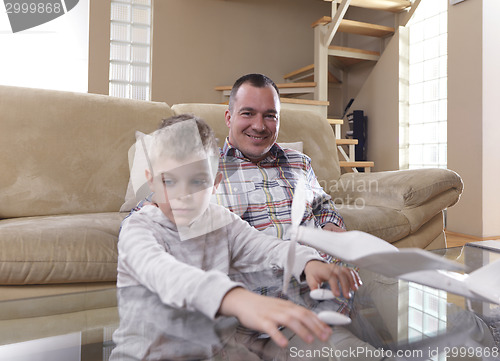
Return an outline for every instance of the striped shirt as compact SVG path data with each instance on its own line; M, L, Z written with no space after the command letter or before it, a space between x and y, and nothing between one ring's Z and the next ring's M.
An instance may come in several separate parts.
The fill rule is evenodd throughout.
M271 148L268 156L256 164L252 162L242 154L239 150L232 146L227 138L221 153L219 169L223 176L223 180L218 188L216 196L217 202L237 214L255 228L268 234L288 241L291 237L291 207L295 185L300 177L305 178L307 199L306 209L301 224L307 226L322 227L327 223L332 223L340 227L345 228L342 217L337 211L330 196L326 194L318 182L311 165L311 158L297 151L281 147L275 143Z

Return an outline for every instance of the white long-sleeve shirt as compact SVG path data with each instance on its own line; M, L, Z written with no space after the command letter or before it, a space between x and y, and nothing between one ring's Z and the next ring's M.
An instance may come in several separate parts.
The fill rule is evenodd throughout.
M242 285L229 279L228 274L233 271L250 272L266 269L274 265L283 268L286 262L289 243L259 232L232 212L216 204L210 204L207 210L188 228L179 229L155 206L149 205L132 214L123 222L118 244L118 270L117 287L125 287L141 284L157 294L165 304L200 311L209 317L214 318L226 293L233 288ZM309 260L323 260L317 251L309 247L297 245L295 262L292 273L298 280Z

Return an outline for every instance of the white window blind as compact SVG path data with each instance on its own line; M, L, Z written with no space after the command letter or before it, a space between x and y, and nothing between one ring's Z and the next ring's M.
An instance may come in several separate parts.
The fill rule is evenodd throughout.
M110 50L109 95L113 96L143 100L150 100L151 68L151 0L111 0L111 29Z
M408 56L409 109L407 123L402 127L408 127L402 148L407 154L402 154L401 168L411 168L437 167L446 168L447 164L447 0L422 0L416 11L409 25Z

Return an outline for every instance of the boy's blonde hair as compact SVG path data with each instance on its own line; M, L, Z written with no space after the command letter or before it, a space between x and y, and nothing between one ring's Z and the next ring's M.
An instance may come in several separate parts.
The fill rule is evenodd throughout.
M190 114L182 114L162 120L160 128L151 134L151 146L149 150L150 163L154 171L154 166L157 161L166 158L170 158L181 161L191 157L198 157L202 159L208 158L214 178L217 172L220 153L214 133L210 126L202 119Z

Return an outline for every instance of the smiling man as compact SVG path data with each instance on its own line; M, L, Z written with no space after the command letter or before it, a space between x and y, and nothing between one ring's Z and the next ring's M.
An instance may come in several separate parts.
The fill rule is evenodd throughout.
M257 229L286 240L290 239L291 207L294 190L297 180L302 176L306 181L308 195L307 210L302 220L303 225L309 224L331 231L343 231L345 227L342 219L329 195L326 194L319 184L311 166L311 159L298 151L281 147L276 141L278 137L280 121L280 101L278 88L271 79L261 74L249 74L237 79L231 91L228 109L225 113L225 121L230 131L221 153L220 169L223 175L223 182L219 188L217 197L219 202L239 215Z
M230 97L229 108L225 113L225 117L226 123L229 128L229 141L232 146L238 149L252 162L256 163L265 158L276 141L278 136L279 126L279 122L280 102L277 88L271 80L262 76L262 79L256 75L251 74L246 77L240 78L233 87ZM256 78L261 81L251 82Z

